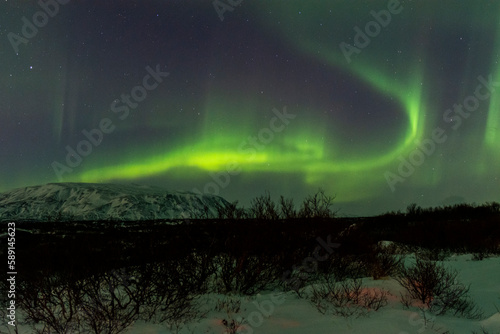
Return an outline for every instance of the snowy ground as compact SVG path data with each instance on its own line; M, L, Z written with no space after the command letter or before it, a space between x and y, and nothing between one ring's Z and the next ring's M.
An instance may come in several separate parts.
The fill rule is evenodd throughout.
M210 311L199 322L190 324L180 329L178 333L230 333L222 323L223 319L243 320L243 326L235 333L264 333L268 334L281 333L293 334L314 333L318 334L329 333L374 333L418 334L425 333L484 333L500 333L500 257L488 258L481 261L471 261L472 255L461 255L452 257L444 261L446 265L459 271L459 281L466 285L471 284L470 291L471 296L484 313L481 320L472 320L448 316L435 316L428 312L424 313L417 308L405 309L400 301L400 293L404 289L392 278L377 280L369 278L364 279L364 285L370 288L382 288L391 292L388 305L377 311L370 311L367 316L352 318L321 314L307 299L298 298L294 292L282 293L267 292L251 297L238 297L241 301L241 311L235 314L229 314L224 311L215 311L217 301L226 299L228 296L216 295L204 296L204 306ZM164 327L142 323L138 323L130 330L130 334L164 334L177 332Z
M448 267L455 269L459 272L458 280L465 285L470 285L470 295L484 314L481 319L473 320L449 316L435 316L428 311L424 312L417 307L404 308L401 302L401 294L405 290L393 279L388 277L378 280L367 278L363 279L363 286L369 290L383 289L389 291L388 304L377 311L368 311L367 316L353 317L344 317L320 313L307 298L299 298L295 292L277 292L269 291L250 297L217 295L213 294L202 296L198 304L204 315L201 319L184 324L179 329L169 328L163 325L140 322L135 323L126 333L131 334L203 333L210 334L235 333L248 334L255 333L278 334L312 333L319 334L345 333L374 334L390 333L399 334L446 333L455 334L468 333L493 334L500 333L500 257L487 258L481 261L472 261L472 255L460 255L448 258L444 263ZM222 320L234 320L242 325L235 331L229 331ZM231 311L232 307L221 307L221 305L229 305L231 300L242 303L238 312ZM32 333L31 329L19 327L19 333ZM412 255L408 255L406 261L412 261ZM3 327L0 333L6 333Z

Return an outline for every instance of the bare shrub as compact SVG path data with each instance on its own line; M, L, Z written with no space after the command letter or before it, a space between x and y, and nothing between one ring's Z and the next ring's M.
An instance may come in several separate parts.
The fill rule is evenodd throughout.
M179 329L191 322L196 321L206 316L200 309L198 292L197 287L199 283L195 280L193 283L192 277L180 270L181 266L175 259L169 262L149 264L141 268L137 275L141 275L139 281L142 282L138 287L140 290L144 290L144 303L141 309L141 319L147 321L162 324L177 333Z
M412 305L413 300L409 293L408 292L404 294L401 294L401 302L403 306L405 309L409 309Z
M325 314L330 312L336 315L344 317L357 317L367 315L370 310L378 310L387 304L387 297L389 293L384 290L363 288L361 279L351 279L340 282L328 281L318 286L314 286L310 300L313 305L317 308L320 313Z
M278 268L273 262L259 256L243 254L239 256L235 256L227 254L222 254L214 258L215 276L215 291L222 293L239 293L247 295L253 295L258 292L263 290L268 285L278 280L280 276L280 272Z
M85 280L85 284L82 288L83 294L82 302L79 307L82 320L82 327L85 332L98 334L96 333L117 334L123 332L131 326L135 321L139 319L139 313L141 305L145 302L145 295L143 291L137 287L135 281L128 281L127 276L116 275L112 272L107 272L101 275L94 275Z
M222 323L225 328L225 333L232 334L238 333L239 329L240 329L244 322L243 318L239 316L236 320L234 315L241 311L241 301L242 300L230 297L226 297L226 298L218 300L214 309L219 312L222 311L226 313L226 317L222 321Z
M485 259L486 258L490 257L492 255L486 250L480 250L478 251L473 253L472 261L481 261Z
M292 291L296 293L299 298L304 298L303 291L306 286L316 280L316 274L317 268L310 267L308 268L302 265L303 266L293 266L292 270L289 270L284 273L280 282L281 286L284 291Z
M435 247L431 248L419 248L416 252L418 257L425 260L434 261L444 261L451 256L451 251L448 249L447 249Z
M271 198L270 194L267 190L264 195L257 197L251 201L250 208L250 214L253 218L263 220L278 220L280 215L277 206Z
M241 300L237 298L225 297L227 298L222 299L218 299L215 306L215 311L219 312L223 311L229 314L239 313L241 309Z
M440 294L435 297L430 306L430 311L437 315L442 315L449 313L455 316L463 317L471 319L480 319L483 314L477 307L472 298L468 296L469 287L460 284L456 284L445 290Z
M218 215L218 219L242 219L247 218L247 214L244 209L245 208L238 207L238 201L234 201L236 202L229 203L228 205L224 206L220 204L216 203L216 207Z
M458 274L456 270L447 269L443 264L417 258L415 265L409 267L401 266L399 275L395 279L406 289L410 297L419 301L437 315L442 315L449 312L456 316L461 316L475 319L481 316L481 312L476 307L474 303L468 295L469 288L458 283L457 278Z
M375 250L375 255L367 265L369 269L371 275L375 280L379 279L383 277L395 275L398 271L401 266L403 258L399 256L391 254L386 248L378 248L378 246Z
M331 209L335 197L326 195L324 190L320 188L316 194L310 195L303 200L302 206L298 214L300 218L332 218L336 216L336 212Z
M408 205L406 209L406 217L413 219L417 218L421 216L423 212L423 209L415 203L412 203Z
M40 275L36 280L24 280L19 284L18 289L17 302L19 306L26 314L26 321L31 327L34 333L42 334L49 333L56 333L61 334L77 332L80 330L81 320L79 313L82 297L81 283L72 281L70 277L60 274L52 275Z
M228 320L223 318L222 323L224 325L225 329L224 333L231 334L235 334L239 332L242 325L243 325L243 321L240 322L240 321L233 319Z
M319 263L319 267L320 275L327 281L342 281L348 279L353 279L363 277L366 272L366 261L364 261L359 257L353 255L337 254L332 254L328 259Z
M186 255L170 264L162 264L162 266L169 266L171 271L174 272L169 274L175 276L179 284L182 284L184 293L198 294L200 295L206 293L208 289L209 278L213 275L214 271L213 255L208 252L193 252L188 255Z
M118 275L113 270L100 274L94 274L84 278L75 278L62 273L57 273L49 275L42 275L36 279L23 281L19 291L19 305L27 316L26 319L35 333L94 333L115 334L122 333L139 318L140 307L144 302L143 290L137 288L134 282L128 281L128 275L122 274Z
M294 206L293 199L285 199L282 195L280 198L280 215L282 219L293 219L298 217L297 213Z
M399 284L403 286L409 293L411 297L418 300L429 307L430 304L436 295L444 289L443 283L451 281L453 282L457 275L456 273L447 271L445 267L434 262L417 258L414 266L408 268L404 266L401 266L399 275L396 278Z

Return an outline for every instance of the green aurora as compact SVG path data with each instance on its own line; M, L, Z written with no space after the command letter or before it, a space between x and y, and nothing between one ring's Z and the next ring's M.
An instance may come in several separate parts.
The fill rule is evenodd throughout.
M449 196L459 196L474 201L499 200L500 90L495 90L465 117L447 110L473 96L477 86L483 84L482 92L490 92L479 78L500 82L499 46L500 28L500 4L483 1L465 1L459 5L452 1L402 1L386 26L372 37L367 45L346 57L341 45L355 46L356 26L366 32L366 24L375 20L373 14L387 9L389 1L308 1L245 1L220 22L210 5L184 6L155 4L152 9L142 9L141 16L156 13L164 7L202 22L205 30L196 48L187 42L196 29L185 31L178 35L143 32L169 41L162 49L147 49L148 57L139 54L143 47L137 38L131 48L138 51L122 55L119 72L130 72L122 65L133 63L135 72L131 79L121 78L120 84L93 97L89 86L98 82L104 87L112 85L116 68L107 69L108 77L98 73L78 83L77 78L96 71L96 61L112 64L112 60L90 55L83 66L64 66L59 79L53 79L51 102L42 103L51 122L46 126L52 137L45 142L50 151L48 164L37 166L40 174L24 168L1 189L56 181L52 160L63 164L67 146L74 148L84 138L80 130L96 128L103 118L110 118L116 127L81 163L64 173L62 180L82 182L140 182L181 186L208 191L205 185L220 182L215 192L231 200L244 200L269 188L273 195L300 197L320 187L338 196L335 201L349 212L364 214L400 208L413 201L435 206ZM147 58L156 60L172 57L177 60L164 62L171 75L122 121L108 107L119 93L128 91L143 77ZM163 9L160 26L164 29L184 26ZM436 129L442 130L442 140L426 153L422 143L428 143ZM61 45L57 58L68 63L77 57ZM407 175L401 176L402 161L418 160ZM48 73L39 73L32 90L47 79ZM39 40L47 46L58 43L45 34ZM18 156L10 165L11 170L27 162ZM82 97L88 96L91 106L82 111ZM54 17L55 24L69 24L66 17ZM33 57L38 46L26 51ZM15 120L18 116L9 113L6 117ZM201 56L194 53L197 48L203 49ZM78 97L73 108L67 106ZM68 12L78 10L67 5Z

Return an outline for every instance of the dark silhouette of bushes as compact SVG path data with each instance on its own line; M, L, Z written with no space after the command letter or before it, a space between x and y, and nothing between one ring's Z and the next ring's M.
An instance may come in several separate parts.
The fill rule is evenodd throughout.
M500 203L494 202L487 202L481 205L471 204L464 203L446 206L438 207L422 208L415 203L413 203L407 206L405 215L408 219L415 220L453 220L474 219L490 217L496 215L496 216L500 215Z
M320 274L324 280L329 281L342 281L348 279L354 279L358 278L363 277L367 270L364 261L359 257L352 255L333 254L325 261L319 262L319 268Z
M178 263L174 261L167 263L159 263L90 274L85 278L75 277L70 273L52 273L28 280L22 280L18 288L17 305L26 315L25 320L35 333L77 333L116 334L125 332L136 320L144 320L176 327L201 317L197 304L198 292L190 277L178 270Z
M83 299L83 283L72 279L65 275L50 275L42 274L37 281L20 281L18 286L16 302L19 308L25 312L25 320L27 324L31 325L34 333L66 333L79 332L81 325L81 318L80 309Z
M430 311L437 315L442 315L448 313L458 316L477 319L482 315L468 294L470 287L465 287L457 281L457 277L458 273L454 270L447 269L443 264L418 258L417 257L415 265L409 267L401 266L400 272L396 277L397 282L406 289L408 296L403 297L405 304L410 304L409 298L417 300L430 309Z
M500 204L488 203L480 206L463 204L437 208L420 208L416 204L408 207L406 213L395 212L376 217L354 218L338 218L332 208L333 198L321 191L309 197L296 207L292 199L280 198L275 204L268 192L254 200L249 211L239 207L237 201L217 211L218 218L208 216L210 210L206 207L206 219L180 219L175 226L165 221L115 222L16 222L21 230L17 236L23 247L17 251L20 306L26 313L26 319L39 333L100 332L119 332L138 319L156 322L173 328L199 316L196 296L212 291L250 295L274 286L295 290L302 297L307 290L302 287L319 280L329 281L337 301L328 301L329 295L318 290L317 298L328 305L343 305L348 295L339 291L359 291L355 282L358 278L371 276L375 279L398 274L398 279L408 286L408 306L418 299L436 314L444 313L470 317L477 315L472 302L468 297L468 288L455 283L453 274L435 267L434 260L442 260L452 252L472 252L476 261L500 252ZM314 256L313 251L319 245L317 237L341 244L331 254L321 250L327 257L310 267L303 266L304 259ZM401 261L395 252L416 252L419 257L418 268L406 267L399 273ZM392 250L377 246L381 240L389 240L399 246ZM418 277L433 293L419 292L422 283L412 286ZM360 312L365 313L367 303L361 301ZM405 251L401 245L408 245Z
M251 201L250 209L249 209L251 217L258 220L278 220L280 217L278 206L272 200L269 192L266 192L265 194L257 197Z
M332 210L333 201L336 197L326 195L323 189L319 189L316 194L307 196L303 203L298 215L302 218L308 219L315 218L334 218L337 212Z
M311 303L323 314L330 313L344 317L357 317L367 315L370 310L376 311L387 304L387 297L389 294L387 291L379 289L368 289L363 287L361 279L349 279L340 282L330 278L318 286L313 286L313 290L310 299Z
M406 217L408 217L410 219L417 219L421 217L424 211L422 208L415 203L411 203L413 204L408 205L406 209Z
M378 247L378 246L374 248L373 256L368 259L367 265L369 273L375 280L388 276L395 276L398 272L402 264L403 259L401 256L393 254L386 248Z
M478 253L477 259L483 258L491 254L500 254L500 220L499 203L492 202L481 205L458 204L451 206L432 208L420 208L415 204L409 205L405 214L390 213L367 219L363 229L380 240L390 240L407 245L428 249L428 259L441 260L452 252L459 253Z
M319 189L316 194L307 196L303 201L299 209L296 209L292 199L287 199L281 196L278 204L273 201L269 192L267 191L262 195L255 198L251 201L249 209L239 208L236 202L232 203L227 207L218 206L218 219L251 219L268 221L298 219L328 219L336 217L337 212L332 209L333 203L335 196L326 195L324 190Z
M293 199L290 198L288 199L283 196L280 196L279 206L280 210L280 214L281 218L286 220L298 218L298 214L295 209L295 205L294 204Z
M279 266L270 259L266 257L258 257L254 255L243 254L239 256L222 253L214 258L214 263L215 279L214 288L216 292L227 294L232 293L247 295L253 295L261 291L270 285L277 282L280 278L282 273Z
M217 207L218 219L230 219L235 220L246 219L248 216L247 212L242 208L238 207L238 201L237 201L230 203L226 206L225 207L217 203Z

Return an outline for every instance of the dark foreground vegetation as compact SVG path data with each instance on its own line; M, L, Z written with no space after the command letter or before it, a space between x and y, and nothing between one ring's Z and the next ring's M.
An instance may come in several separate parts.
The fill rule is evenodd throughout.
M295 291L299 297L310 299L320 312L346 316L361 315L369 309L378 309L386 304L385 291L380 291L372 295L363 295L359 278L393 276L408 292L401 300L410 307L414 299L441 314L449 312L457 316L480 317L480 313L467 296L467 287L456 289L455 274L434 263L453 253L473 253L476 260L500 253L500 205L494 202L479 206L463 205L426 209L411 204L404 213L396 212L370 218L338 218L332 208L333 198L321 192L308 197L296 211L292 200L282 198L275 204L268 194L255 199L247 211L235 205L219 209L218 217L198 217L176 221L112 222L16 222L16 266L17 272L16 305L26 316L22 321L32 326L34 333L121 333L138 319L162 324L172 328L203 315L196 307L198 296L208 293L252 295L263 290ZM414 267L404 267L400 255L406 252L417 252L418 260ZM312 282L323 282L308 296L302 288ZM2 299L7 296L8 287L5 279L1 281ZM228 329L237 327L235 323L226 321ZM353 304L360 306L354 309L344 307ZM3 258L7 247L2 244Z

